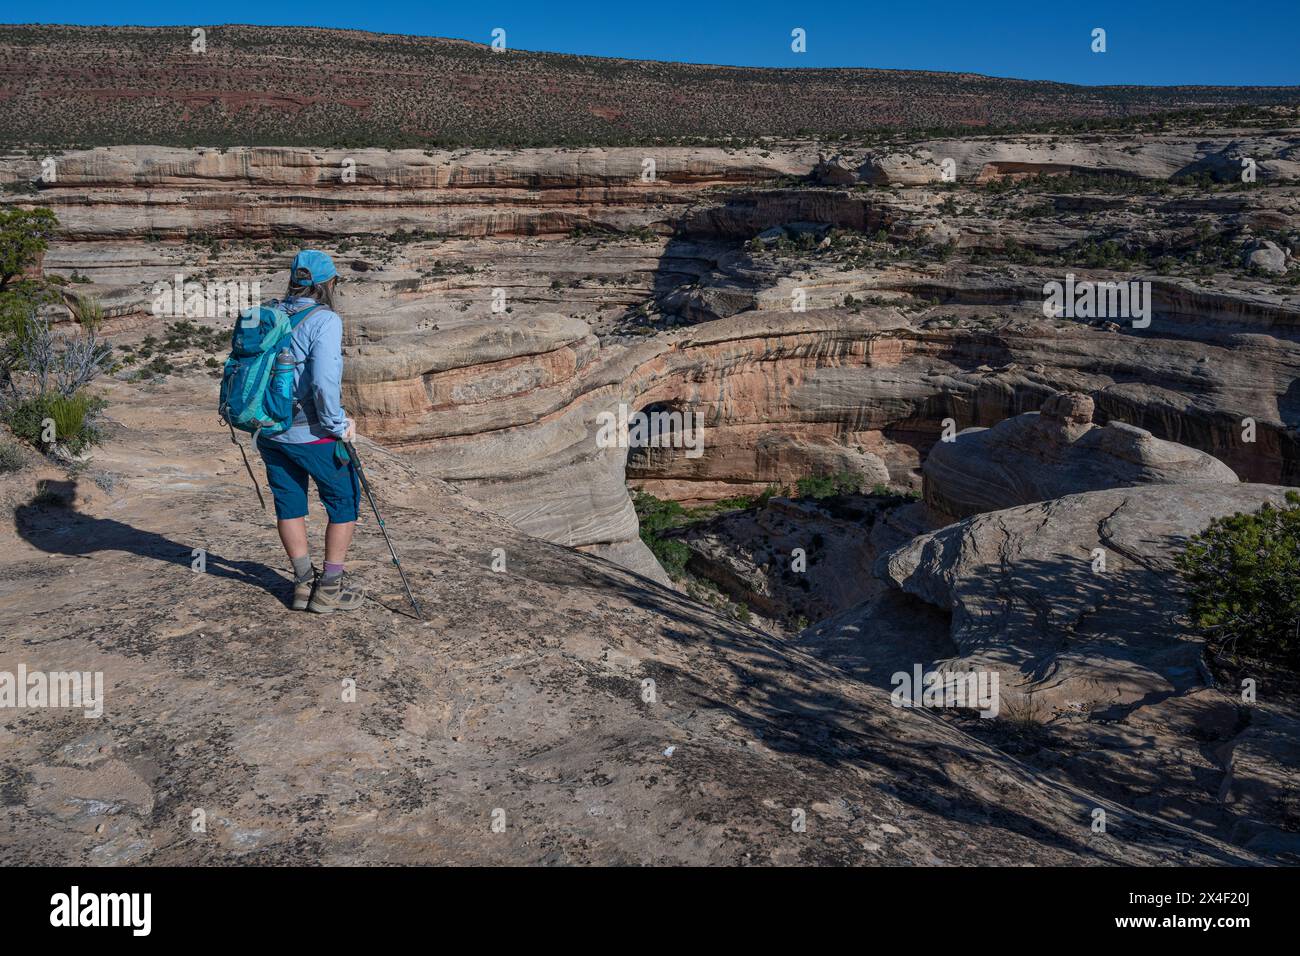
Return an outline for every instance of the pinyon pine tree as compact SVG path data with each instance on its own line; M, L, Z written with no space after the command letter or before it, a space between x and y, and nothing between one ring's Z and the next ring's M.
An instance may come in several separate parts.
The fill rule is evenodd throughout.
M1287 506L1277 508L1266 502L1258 512L1214 519L1204 531L1190 539L1184 551L1176 558L1176 565L1189 589L1191 619L1217 650L1294 660L1300 657L1300 492L1287 492Z

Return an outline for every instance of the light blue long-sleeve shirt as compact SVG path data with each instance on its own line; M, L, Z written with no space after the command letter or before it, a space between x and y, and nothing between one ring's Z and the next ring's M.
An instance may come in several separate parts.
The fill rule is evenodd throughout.
M292 332L290 346L295 357L294 386L295 403L293 423L288 430L273 436L266 436L266 440L290 443L305 443L327 438L341 438L349 422L341 403L342 359L342 321L338 314L326 307L320 307L302 320ZM316 304L312 298L282 299L282 304L291 316Z

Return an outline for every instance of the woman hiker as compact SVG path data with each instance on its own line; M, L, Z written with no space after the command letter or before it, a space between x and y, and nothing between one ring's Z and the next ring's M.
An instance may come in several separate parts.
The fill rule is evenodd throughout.
M302 250L293 259L287 293L281 304L291 316L308 309L312 310L292 331L291 346L294 357L294 413L291 427L277 435L258 437L257 445L264 462L275 505L278 534L294 569L293 609L325 613L356 608L363 601L363 592L344 583L344 565L358 514L360 489L342 442L352 442L356 424L346 416L341 403L342 357L342 320L334 310L333 294L338 274L329 255L315 250ZM316 570L310 557L306 527L308 477L312 477L327 514L323 571Z

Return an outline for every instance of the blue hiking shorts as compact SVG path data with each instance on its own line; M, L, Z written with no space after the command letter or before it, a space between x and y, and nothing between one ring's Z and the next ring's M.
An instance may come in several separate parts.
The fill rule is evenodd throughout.
M308 511L308 476L315 481L318 493L331 523L345 523L357 520L360 491L351 462L337 460L335 441L293 443L258 440L257 446L263 459L274 500L277 518L283 520L305 517Z

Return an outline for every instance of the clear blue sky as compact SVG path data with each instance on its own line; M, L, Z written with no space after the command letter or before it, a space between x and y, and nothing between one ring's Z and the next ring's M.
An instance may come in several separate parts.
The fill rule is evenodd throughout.
M12 5L3 17L11 23L29 15L51 23L204 26L219 23L325 26L489 41L493 27L505 28L511 48L608 56L741 65L822 67L847 66L961 71L1089 84L1300 84L1300 0L1183 0L1179 2L1044 0L1032 3L989 0L874 0L803 2L693 0L582 0L491 0L467 3L324 0L303 4L223 0L192 5L156 0L118 1L59 0L57 4ZM799 56L790 50L790 31L797 26L807 31L807 52ZM1107 30L1108 52L1093 55L1090 36L1094 26Z

